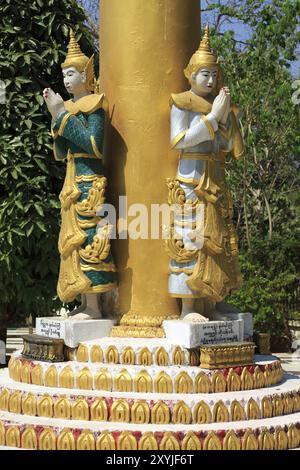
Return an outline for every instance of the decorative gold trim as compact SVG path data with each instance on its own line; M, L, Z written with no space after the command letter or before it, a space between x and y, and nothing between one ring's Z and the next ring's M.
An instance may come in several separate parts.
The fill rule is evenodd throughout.
M95 137L93 136L91 136L91 143L95 154L98 158L102 158L103 155L102 154L98 149L95 141Z
M97 156L93 154L83 153L74 153L73 156L75 158L80 158L97 159L98 161L98 157Z
M58 136L63 136L63 133L67 123L69 119L72 115L71 113L67 113L63 118L61 122L60 126L58 130Z
M204 123L208 130L210 137L212 141L215 139L215 132L213 126L210 122L206 115L201 115L201 119Z
M201 357L200 355L201 368L210 369L221 369L232 366L239 366L253 364L254 362L255 343L243 342L241 343L233 343L203 346L200 349ZM249 386L249 380L247 380L247 386ZM246 380L246 376L244 374L244 381ZM238 388L234 390L240 389Z
M83 264L81 263L80 265L83 272L93 271L98 272L98 271L107 272L117 272L117 270L115 264L111 262L109 263L102 262L95 265L89 265Z
M111 290L117 286L117 283L109 283L104 285L94 286L90 287L85 293L103 293Z
M185 130L183 131L174 138L171 142L171 148L174 149L177 145L185 136L188 130Z
M77 184L78 183L83 183L81 182L91 183L100 179L104 178L104 176L99 174L93 174L91 175L84 175L76 176L75 180Z

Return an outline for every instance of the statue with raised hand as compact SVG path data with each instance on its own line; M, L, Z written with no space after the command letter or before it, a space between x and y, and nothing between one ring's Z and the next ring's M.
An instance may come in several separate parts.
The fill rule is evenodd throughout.
M89 58L83 54L71 29L68 52L65 62L61 65L65 88L73 98L64 102L61 96L48 88L44 90L43 95L45 102L52 117L51 133L54 140L54 155L56 160L66 160L66 175L64 185L60 195L61 207L61 227L58 244L61 260L57 291L60 299L65 303L71 302L80 294L82 305L70 314L74 318L101 318L98 294L109 291L116 286L116 269L112 258L110 246L110 227L106 224L101 224L101 219L98 215L100 207L104 202L107 183L104 173L102 157L105 120L108 105L104 95L94 93L95 87L94 62L93 56Z
M189 91L171 96L171 146L180 152L176 180L168 180L169 194L169 202L185 208L183 214L175 213L174 219L166 245L170 259L169 292L173 297L182 299L182 318L195 312L195 299L204 299L215 305L223 300L226 295L240 286L242 281L238 263L238 250L236 233L232 221L233 210L232 199L225 181L225 159L229 153L236 159L242 158L244 146L237 119L238 110L231 100L230 89L224 86L220 64L210 45L209 30L207 26L199 48L192 57L184 73L191 86ZM216 320L223 319L216 311L210 318ZM201 321L207 321L208 312L204 310ZM201 246L195 242L198 234L198 241L202 240ZM203 211L197 210L201 204Z

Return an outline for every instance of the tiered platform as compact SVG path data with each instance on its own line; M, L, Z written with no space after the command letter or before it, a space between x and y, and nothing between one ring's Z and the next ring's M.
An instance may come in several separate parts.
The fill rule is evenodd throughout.
M82 343L77 350L71 351L73 361L53 364L25 359L19 353L15 353L10 362L8 370L0 372L0 446L46 450L115 450L225 450L290 449L300 447L300 379L291 375L283 375L280 362L275 356L256 356L253 364L214 370L200 368L198 351L190 351L168 344L166 339L134 339L104 338L99 340Z

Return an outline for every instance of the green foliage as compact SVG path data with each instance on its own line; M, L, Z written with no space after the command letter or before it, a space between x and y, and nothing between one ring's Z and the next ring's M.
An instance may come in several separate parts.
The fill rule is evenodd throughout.
M51 142L49 114L43 102L42 93L44 88L50 86L67 99L63 85L60 65L66 54L70 26L75 30L83 50L90 56L93 52L93 40L84 23L86 18L83 8L79 6L75 0L36 0L29 2L25 0L1 0L0 37L0 77L6 84L6 104L0 104L0 292L1 299L0 310L0 319L8 315L13 318L31 314L35 315L48 314L60 305L56 295L56 285L59 263L57 244L59 225L59 203L58 196L62 186L65 169L63 164L54 161Z
M300 179L298 158L300 151L299 126L299 105L292 103L293 87L293 78L290 71L290 61L295 60L300 34L297 26L300 7L300 2L292 0L271 0L267 2L260 0L243 0L238 7L232 7L230 0L226 6L210 5L218 13L217 17L237 18L253 31L251 37L243 44L235 40L233 31L227 31L223 35L215 34L213 42L222 59L226 83L230 85L234 101L238 103L243 112L241 123L246 147L245 158L238 162L231 161L228 165L228 180L234 197L235 217L239 235L241 254L241 265L245 280L243 289L226 299L241 309L254 312L257 331L281 334L286 324L284 305L288 305L290 298L300 282L299 250L300 234L299 221Z

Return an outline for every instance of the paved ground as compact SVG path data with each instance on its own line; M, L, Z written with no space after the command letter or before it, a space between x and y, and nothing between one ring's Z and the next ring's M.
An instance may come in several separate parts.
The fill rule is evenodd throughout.
M300 375L300 350L296 351L298 352L292 353L273 353L281 359L284 370L288 372ZM29 328L21 328L19 329L8 329L7 352L8 356L9 355L16 350L22 348L22 341L21 336L29 333Z

